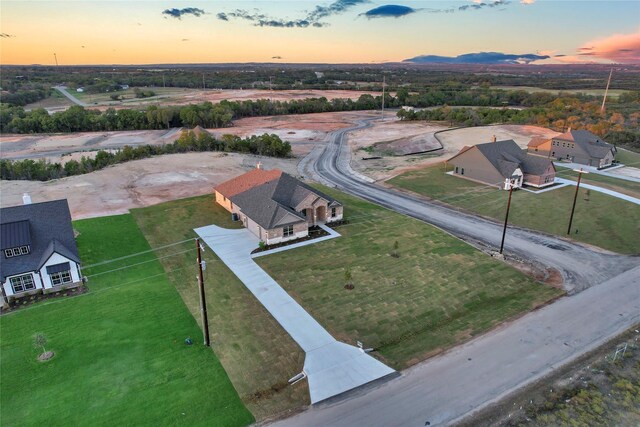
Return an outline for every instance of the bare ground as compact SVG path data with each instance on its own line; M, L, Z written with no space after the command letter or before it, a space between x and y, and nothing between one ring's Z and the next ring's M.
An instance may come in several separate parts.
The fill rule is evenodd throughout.
M0 181L0 206L4 207L22 204L22 193L30 193L33 203L64 198L68 199L73 219L77 219L126 213L131 208L147 206L166 201L205 194L212 191L214 186L232 177L251 170L259 160L267 169L278 168L295 176L297 159L280 159L236 154L216 153L188 153L161 156L119 164L93 173L44 182L34 181Z
M442 162L450 158L466 145L473 145L491 141L494 135L498 140L511 139L524 148L534 136L550 137L558 133L542 127L526 125L500 125L447 130L446 125L424 122L405 122L394 119L385 119L385 122L377 122L371 127L351 133L348 138L352 154L351 166L357 171L378 181L384 181L407 171ZM436 148L441 145L443 149L423 154L403 155L412 151L424 151ZM382 155L381 159L366 160L362 159L374 155ZM390 155L392 150L396 155Z

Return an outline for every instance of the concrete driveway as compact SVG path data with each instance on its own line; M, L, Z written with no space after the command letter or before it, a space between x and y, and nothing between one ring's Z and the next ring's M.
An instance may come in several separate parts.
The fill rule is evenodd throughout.
M234 273L305 352L304 371L308 379L311 402L317 403L396 372L356 347L339 342L334 338L284 290L263 270L253 260L250 252L258 247L259 239L245 229L231 230L212 225L194 230L204 241Z

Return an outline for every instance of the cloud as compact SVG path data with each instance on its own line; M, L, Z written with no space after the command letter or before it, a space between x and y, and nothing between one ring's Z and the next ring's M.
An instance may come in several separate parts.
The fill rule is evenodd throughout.
M189 8L177 9L178 8L165 9L161 14L178 19L180 19L186 15L192 15L196 17L199 17L205 14L204 10L198 8L188 7Z
M11 34L5 33L0 33L0 38L14 38L15 36Z
M458 7L458 11L473 10L479 10L488 7L493 8L510 4L510 1L506 0L495 0L488 3L483 2L479 0L474 0L474 4L469 4Z
M272 59L277 59L279 60L284 59L280 56L272 56Z
M187 42L190 40L186 38L184 38L180 40L183 42Z
M228 21L231 19L240 19L252 22L254 26L263 27L292 28L303 28L312 27L319 28L328 26L326 22L321 22L321 20L330 16L339 14L359 4L368 3L370 0L337 0L327 6L317 5L314 9L307 13L304 18L296 19L289 19L270 17L255 9L251 12L241 9L237 9L231 12L221 12L216 15L219 20Z
M469 53L452 57L432 55L423 55L404 60L403 62L422 63L439 63L460 64L464 63L479 64L526 64L540 60L548 59L550 55L526 54L507 54L499 52L480 52L478 53Z
M395 5L384 5L379 7L372 9L362 14L360 14L370 19L375 18L390 17L397 18L411 14L417 12L418 10L407 6Z
M637 32L629 34L614 34L607 37L594 40L587 43L578 49L582 56L586 50L597 58L619 63L640 63L640 28Z
M520 0L520 3L524 5L529 5L534 4L536 0Z

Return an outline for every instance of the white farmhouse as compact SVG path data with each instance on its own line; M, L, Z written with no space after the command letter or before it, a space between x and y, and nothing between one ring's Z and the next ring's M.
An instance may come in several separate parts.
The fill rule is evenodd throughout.
M42 293L48 293L82 285L80 262L71 221L69 207L66 199L32 204L29 195L23 197L24 205L0 209L0 280L2 284L3 304L7 304L21 297Z

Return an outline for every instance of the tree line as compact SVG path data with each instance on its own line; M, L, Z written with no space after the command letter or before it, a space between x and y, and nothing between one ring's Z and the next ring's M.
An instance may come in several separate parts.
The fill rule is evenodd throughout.
M184 106L149 106L143 109L119 109L109 108L103 112L74 105L67 110L50 114L44 109L25 111L22 107L0 104L0 133L49 133L93 131L145 130L178 127L196 127L215 128L231 126L232 120L245 117L379 109L381 107L382 97L363 93L357 100L343 99L312 98L300 100L276 101L265 99L238 101L222 101L216 104L209 102ZM483 88L464 90L454 90L432 89L418 93L411 93L405 88L399 88L394 97L387 93L385 97L385 106L392 108L407 105L417 107L426 107L446 105L453 106L535 106L546 105L557 99L556 95L545 93L529 93L522 91L506 91ZM580 100L588 101L592 98L576 97Z
M640 95L628 94L623 100L624 108L611 108L602 113L600 102L585 102L577 98L558 98L544 105L525 109L501 108L453 108L447 105L433 109L413 110L401 109L396 115L402 120L415 120L438 121L446 122L449 126L477 126L495 124L530 124L550 128L562 133L568 129L586 129L600 136L609 143L640 151Z
M99 150L93 158L84 156L79 160L70 160L65 163L50 162L43 159L37 160L28 159L13 161L4 159L0 161L0 179L7 180L33 180L44 181L88 173L102 169L108 166L158 155L179 153L216 151L248 153L266 156L279 157L287 157L291 155L291 145L274 134L266 134L244 138L232 135L223 135L220 140L205 132L196 134L193 130L183 131L180 137L170 144L158 145L125 146L121 149L113 151Z

